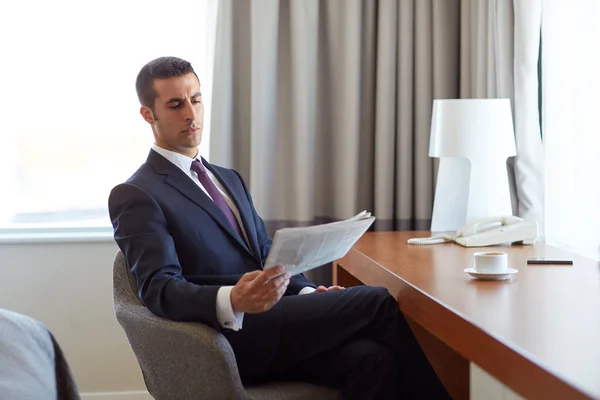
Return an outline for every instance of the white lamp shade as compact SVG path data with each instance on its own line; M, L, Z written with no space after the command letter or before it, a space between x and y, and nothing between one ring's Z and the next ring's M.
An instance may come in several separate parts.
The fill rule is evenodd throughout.
M471 159L482 156L505 159L516 154L512 116L509 99L445 99L441 100L434 100L432 116L429 157L462 157Z

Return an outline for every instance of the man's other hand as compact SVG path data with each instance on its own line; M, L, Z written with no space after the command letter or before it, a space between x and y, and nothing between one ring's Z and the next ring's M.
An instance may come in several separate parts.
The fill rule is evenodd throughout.
M285 272L284 266L279 265L272 268L260 271L254 271L244 274L232 289L230 295L233 312L257 313L261 313L269 310L281 299L287 288L291 276L289 272Z
M320 285L315 290L315 292L322 292L335 291L342 290L345 288L341 286L331 286L327 287Z

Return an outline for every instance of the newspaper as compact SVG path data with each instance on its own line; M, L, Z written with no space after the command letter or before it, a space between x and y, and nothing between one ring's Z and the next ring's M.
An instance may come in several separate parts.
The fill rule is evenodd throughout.
M307 271L343 257L372 224L375 219L368 211L362 212L346 220L325 224L307 227L285 228L279 230L275 233L270 251L265 262L264 269L270 268L276 265L283 265L287 271L294 275Z

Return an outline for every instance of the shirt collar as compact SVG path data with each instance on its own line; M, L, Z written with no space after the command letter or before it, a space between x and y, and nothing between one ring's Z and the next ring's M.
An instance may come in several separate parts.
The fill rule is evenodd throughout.
M185 173L189 175L191 170L191 165L193 161L197 159L201 161L201 158L199 158L199 153L196 158L191 158L185 155L162 148L155 144L153 144L152 149L172 163L180 169Z

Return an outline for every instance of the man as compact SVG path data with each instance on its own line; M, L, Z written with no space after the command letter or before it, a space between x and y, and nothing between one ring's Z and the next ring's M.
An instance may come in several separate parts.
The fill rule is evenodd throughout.
M200 83L190 64L178 58L162 57L146 64L137 75L136 87L141 106L141 115L152 128L155 142L146 161L127 182L114 188L109 197L109 208L117 243L126 256L131 273L137 283L139 299L156 315L178 321L199 321L223 333L233 348L242 380L247 383L278 379L306 381L341 388L342 398L350 399L443 398L447 396L412 334L393 297L384 288L364 287L349 288L316 286L302 275L291 276L280 266L266 270L261 269L272 244L263 222L254 208L250 194L238 172L207 163L198 154L203 124L203 107Z

